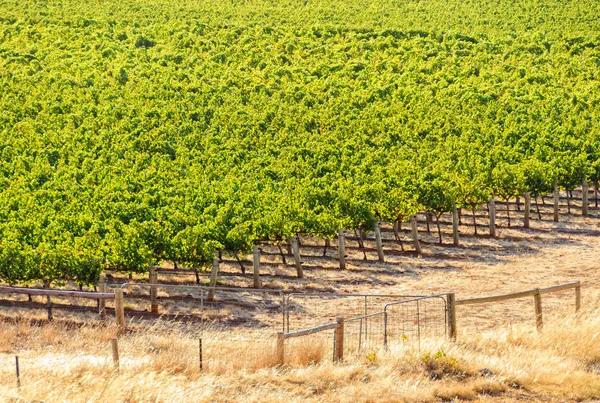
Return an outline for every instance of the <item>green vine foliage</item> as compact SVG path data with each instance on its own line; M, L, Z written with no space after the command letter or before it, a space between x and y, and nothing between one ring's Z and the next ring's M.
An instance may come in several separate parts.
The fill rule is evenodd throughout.
M534 197L553 190L555 184L570 191L587 177L597 183L600 171L599 110L600 22L595 1L533 3L526 0L405 2L342 0L316 3L293 0L284 2L162 1L75 1L47 2L7 0L0 4L0 254L0 281L11 283L73 281L82 285L95 283L103 268L110 267L127 272L145 272L149 266L169 259L199 270L209 266L216 250L226 253L249 252L256 242L280 242L300 232L329 240L342 228L370 231L377 220L402 221L419 211L448 212L456 205L474 210L495 195L506 199L529 191Z

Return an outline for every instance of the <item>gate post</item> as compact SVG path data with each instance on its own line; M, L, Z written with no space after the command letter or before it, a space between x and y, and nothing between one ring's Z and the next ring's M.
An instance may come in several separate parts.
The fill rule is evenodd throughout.
M335 332L335 361L339 362L343 361L344 347L344 317L336 317L336 319L338 326Z
M448 293L447 296L448 321L448 336L451 341L456 341L457 332L456 313L456 304L455 293Z
M284 353L285 337L283 332L278 332L277 335L277 347L276 345L277 351L277 364L279 365L283 365L284 363Z
M542 331L543 326L542 307L542 303L540 289L538 289L540 288L536 289L536 293L534 295L535 310L536 316L536 325L538 332Z

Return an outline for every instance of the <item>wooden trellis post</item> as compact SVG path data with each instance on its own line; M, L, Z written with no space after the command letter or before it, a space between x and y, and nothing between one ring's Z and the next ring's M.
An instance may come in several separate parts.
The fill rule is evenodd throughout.
M489 208L489 224L490 234L491 238L496 236L496 232L495 230L496 226L495 221L496 217L495 198L496 197L492 197L488 204Z
M298 240L294 236L291 240L291 242L292 250L298 278L302 279L303 277L303 270L302 265L299 248Z
M343 229L338 230L338 243L339 257L339 261L340 269L343 269L342 270L346 269L346 261L345 242L345 238Z
M258 288L258 289L262 287L260 277L260 250L258 245L254 245L253 252L253 282L254 288Z
M157 278L157 271L155 267L153 267L149 269L149 283L152 284L150 288L151 310L152 313L158 313L157 289L156 284L158 283Z
M582 215L587 217L588 213L588 182L585 178L582 184Z
M105 299L102 298L98 299L98 306L100 318L103 320L106 318L106 304ZM99 279L98 286L98 290L101 294L106 292L106 278L104 274L101 274Z
M210 285L209 283L210 288L208 294L208 301L214 301L216 283L220 266L218 257L214 257L213 261L210 280Z
M458 211L455 204L453 208L452 215L452 224L453 238L453 242L454 246L459 246L459 220Z
M410 220L413 240L414 246L417 253L420 256L422 252L419 239L418 232L416 217L413 215Z
M524 228L530 228L530 215L531 199L530 194L529 192L525 192L524 197L525 202L524 211Z
M385 260L383 249L381 233L379 223L375 223L374 228L375 233L377 250L378 254L378 258L380 262L384 262Z
M557 222L559 221L559 190L558 185L555 185L554 188L553 198L554 204L554 221Z

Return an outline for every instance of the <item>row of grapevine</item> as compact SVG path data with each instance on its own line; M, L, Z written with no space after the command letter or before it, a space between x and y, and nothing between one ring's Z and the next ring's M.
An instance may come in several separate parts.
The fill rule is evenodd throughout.
M299 232L330 240L340 228L370 230L376 221L401 222L417 212L447 213L455 206L473 210L494 196L506 200L530 191L533 197L551 192L555 185L570 191L587 178L596 186L600 177L599 91L600 25L585 18L595 13L593 1L532 6L526 1L477 2L477 14L466 1L453 2L457 14L447 14L448 2L432 1L435 7L348 0L308 7L305 2L268 3L252 1L237 5L220 2L96 2L67 0L56 4L8 1L0 5L0 261L0 281L11 283L72 281L92 285L106 266L129 272L145 272L148 267L168 259L199 270L211 263L214 251L248 253L257 241L280 242Z

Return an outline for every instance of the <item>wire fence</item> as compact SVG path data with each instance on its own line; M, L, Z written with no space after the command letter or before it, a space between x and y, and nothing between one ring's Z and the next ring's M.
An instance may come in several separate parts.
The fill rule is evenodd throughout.
M384 313L382 311L351 318L344 321L344 355L351 355L384 347L384 338L385 322Z
M324 293L292 293L287 295L286 302L286 308L285 331L289 332L291 331L313 327L320 324L335 321L336 316L342 316L346 318L353 318L377 312L381 312L383 306L387 303L415 298L421 296L415 295L381 294L346 294Z
M169 326L185 327L186 331L192 330L202 341L202 358L205 371L218 374L233 370L259 368L275 365L276 353L276 333L282 330L285 316L285 302L284 293L280 290L210 287L190 285L173 285L142 283L127 283L113 286L124 290L125 311L129 322L168 322ZM155 301L157 314L152 312L152 293L156 295Z
M389 348L392 345L401 345L406 348L420 351L421 347L421 343L423 339L437 338L444 338L447 332L447 311L446 300L441 296L427 296L403 301L393 302L385 305L384 310L384 321L385 325L384 334L384 345Z
M236 289L220 287L188 286L141 283L127 283L119 287L126 291L125 298L129 316L150 311L152 289L156 290L156 301L159 318L198 321L203 329L224 330L234 328L238 329L230 341L239 351L252 350L265 350L264 354L219 354L219 363L211 362L210 348L207 352L207 365L235 368L239 365L250 367L254 366L253 362L241 362L258 359L252 357L273 356L265 351L274 350L275 340L274 335L280 331L299 330L334 321L340 316L346 318L344 332L344 354L348 355L383 347L388 343L401 343L405 346L418 349L421 337L440 337L445 335L446 317L445 300L440 296L430 297L406 295L299 293L286 294L279 290L251 289ZM333 332L328 331L308 335L288 342L288 348L295 353L287 360L303 362L317 361L327 356L332 346L335 352ZM223 363L224 357L231 357L231 363Z
M215 328L240 327L247 329L269 330L273 333L282 330L285 314L285 294L280 290L252 289L241 288L211 287L184 285L172 285L141 283L127 283L118 287L125 291L125 306L128 316L154 319L158 317L165 319L175 319L183 321L191 321L209 325ZM156 289L156 305L157 314L152 314L151 292Z

